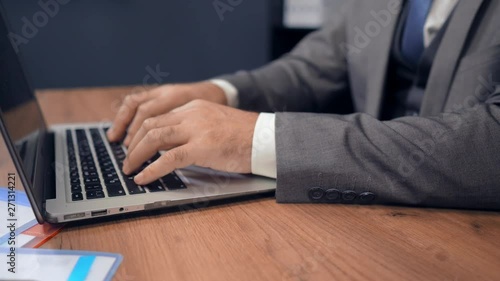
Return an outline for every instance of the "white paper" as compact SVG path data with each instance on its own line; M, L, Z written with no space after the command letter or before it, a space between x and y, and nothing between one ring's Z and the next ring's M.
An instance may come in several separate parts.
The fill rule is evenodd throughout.
M16 203L15 208L15 217L18 221L15 221L16 231L29 223L31 227L36 224L36 219L32 209L30 206L24 206ZM0 237L10 233L10 229L5 227L14 221L7 221L13 217L9 217L8 206L8 202L0 200L0 222L2 226L0 229Z
M16 273L8 272L8 264L4 253L2 253L0 269L0 280L22 280L57 281L63 281L68 280L78 260L82 256L78 255L68 255L25 253L16 253ZM97 256L92 265L85 280L98 281L104 281L108 273L111 269L117 258L110 256Z
M60 255L47 255L25 254L16 254L16 266L14 275L8 271L7 259L2 262L0 273L0 278L11 280L55 280L53 281L62 280L67 280L71 273L79 257L80 256Z
M23 234L19 234L16 238L16 247L22 247L27 244L31 241L37 237L29 235ZM4 247L9 248L12 246L8 245L8 240L1 245L0 246L0 247Z

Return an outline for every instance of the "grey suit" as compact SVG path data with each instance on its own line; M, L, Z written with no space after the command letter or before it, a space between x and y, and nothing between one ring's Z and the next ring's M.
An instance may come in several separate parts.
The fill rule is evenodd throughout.
M397 204L455 208L500 209L500 107L500 48L500 0L463 0L459 2L451 18L434 60L419 116L398 118L388 121L379 121L383 101L389 52L400 8L396 0L353 1L324 28L308 36L288 55L262 68L249 72L241 72L223 77L238 88L240 108L259 111L288 111L276 114L277 186L276 198L278 202L313 202ZM346 99L352 99L356 114L342 115L325 113L338 112ZM358 28L363 30L370 25L369 42L361 44L356 35ZM389 11L393 14L389 22L379 23L373 14L380 11Z

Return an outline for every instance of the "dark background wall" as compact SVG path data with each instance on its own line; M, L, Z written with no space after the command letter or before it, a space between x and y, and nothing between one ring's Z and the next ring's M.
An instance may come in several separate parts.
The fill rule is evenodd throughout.
M142 84L144 77L148 75L148 66L154 70L158 65L161 72L169 72L168 77L161 77L160 83L188 81L210 78L215 75L243 69L250 69L263 64L270 59L271 18L269 0L244 0L230 11L224 13L222 20L214 8L212 0L63 0L70 3L60 6L58 12L48 18L45 25L41 26L31 39L23 36L24 17L34 24L33 16L43 10L36 0L0 0L6 11L13 32L28 39L28 43L20 45L29 76L36 88L50 88ZM39 16L38 23L43 23L43 16ZM41 2L50 2L56 0L41 0ZM228 0L220 0L226 4ZM153 83L159 81L149 80Z

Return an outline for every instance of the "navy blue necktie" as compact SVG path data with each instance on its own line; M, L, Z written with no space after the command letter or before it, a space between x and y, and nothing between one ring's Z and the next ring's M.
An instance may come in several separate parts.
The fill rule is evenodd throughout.
M411 65L415 66L417 65L424 50L424 26L433 0L408 0L409 9L402 38L401 49L403 56Z

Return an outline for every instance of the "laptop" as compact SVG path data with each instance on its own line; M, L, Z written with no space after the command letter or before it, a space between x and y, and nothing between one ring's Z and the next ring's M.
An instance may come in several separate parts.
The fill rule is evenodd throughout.
M256 176L224 173L195 166L175 171L150 184L143 186L136 185L131 177L122 173L122 161L126 158L127 148L120 143L112 143L108 141L105 134L110 125L105 123L79 124L63 124L47 127L38 104L21 63L21 58L9 39L6 17L0 6L0 130L17 170L17 177L22 183L30 201L38 222L60 223L133 212L197 203L258 193L271 192L276 188L276 180ZM143 165L143 167L160 156L158 154Z

